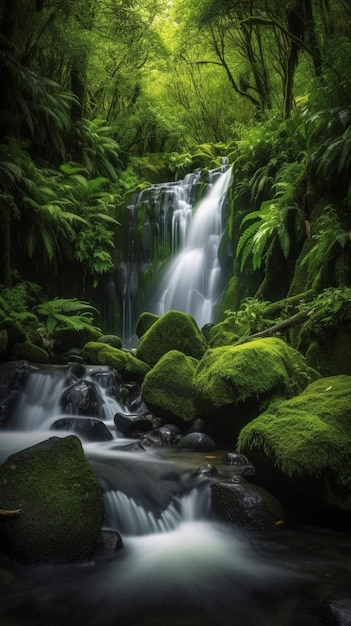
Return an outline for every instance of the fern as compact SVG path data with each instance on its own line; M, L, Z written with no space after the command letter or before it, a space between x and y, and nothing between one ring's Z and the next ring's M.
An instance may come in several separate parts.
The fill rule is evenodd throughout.
M93 325L94 314L98 312L96 308L86 302L75 299L70 299L56 298L56 299L44 302L33 308L39 318L44 318L46 328L49 336L56 330L60 329L69 328L76 330L83 330L87 328L92 328L100 330Z

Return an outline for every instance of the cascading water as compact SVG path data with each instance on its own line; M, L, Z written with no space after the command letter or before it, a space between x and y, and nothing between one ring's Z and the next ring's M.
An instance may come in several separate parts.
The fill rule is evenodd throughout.
M87 457L98 478L104 492L106 516L105 525L121 534L124 549L98 556L89 563L45 567L13 565L0 554L0 623L26 626L58 626L74 624L89 626L152 626L166 623L170 626L292 626L320 626L321 622L309 620L305 605L309 566L304 554L298 573L282 561L299 559L303 534L296 549L289 533L285 544L282 535L249 533L216 521L210 515L210 479L195 470L198 466L208 462L206 453L154 448L134 450L137 438L128 439L118 432L111 417L115 410L128 413L129 407L117 400L117 383L113 370L93 366L79 367L31 367L16 407L0 434L0 463L13 453L57 434L50 429L62 415L62 404L67 408L67 392L88 383L95 387L96 413L92 416L108 425L112 435L111 440L100 442L92 441L79 434ZM306 538L312 554L324 554L325 548L317 543L319 536L314 533ZM219 461L221 453L210 454L217 464L219 477L226 477ZM328 569L323 559L314 566L313 572ZM72 403L71 407L74 418L85 420L76 409ZM334 580L340 564L336 564L328 580ZM334 548L344 554L344 545L340 543ZM328 550L333 539L327 534ZM69 430L58 435L71 434Z
M218 250L223 231L222 222L222 210L226 195L232 179L232 169L223 167L223 171L210 173L210 187L206 195L199 204L193 217L190 205L184 202L173 212L172 235L172 241L176 239L177 234L181 232L180 249L168 268L157 291L155 312L160 315L172 309L182 311L192 315L200 327L213 321L215 308L221 292L221 271L218 259Z

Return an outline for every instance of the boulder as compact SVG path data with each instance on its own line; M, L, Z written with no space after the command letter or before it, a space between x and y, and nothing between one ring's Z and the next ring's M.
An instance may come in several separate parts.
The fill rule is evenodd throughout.
M316 372L307 366L303 356L281 339L271 337L252 341L238 345L220 347L208 350L198 365L193 380L196 402L198 413L216 429L212 434L217 438L224 440L230 437L235 439L243 426L252 419L275 397L290 397L300 392L313 380L319 376Z
M255 484L248 483L242 476L234 476L231 482L214 482L211 486L211 515L217 519L224 522L233 524L243 528L258 529L264 529L271 528L284 519L284 512L278 500L270 493L265 489Z
M22 359L27 360L32 363L43 364L50 364L49 354L45 350L29 341L26 341L22 343L17 343L12 346L10 350L10 356L14 357L17 359Z
M159 316L150 312L143 312L139 317L137 322L135 331L138 338L141 338L145 333L159 318Z
M96 386L92 383L85 380L81 380L70 387L61 395L60 402L61 408L63 412L75 415L95 416L99 416L101 400L98 396Z
M183 449L188 449L198 451L210 451L215 449L215 444L211 437L203 433L195 432L191 432L184 436L180 440L177 444L177 447Z
M99 483L84 454L80 440L74 435L62 438L54 437L10 456L0 467L0 509L13 512L13 515L0 515L0 548L18 561L32 563L59 563L79 561L90 557L96 549L104 516L104 499Z
M65 430L73 432L87 441L108 441L113 439L113 436L102 420L92 417L62 417L55 421L52 425L50 429L56 431Z
M27 376L30 369L30 364L26 361L19 360L21 361L15 361L0 363L0 427L8 426L17 403L20 398L23 388L27 379Z
M145 432L150 431L153 427L152 421L146 417L142 415L138 414L133 415L133 414L116 413L114 417L114 422L116 426L117 430L126 435L131 436L135 433Z
M240 453L247 454L253 462L262 482L272 490L280 488L287 495L290 488L299 493L313 506L321 509L327 504L337 507L345 511L351 511L351 407L350 402L351 376L341 375L316 380L294 398L273 402L266 411L244 427L239 436L237 448Z
M124 381L135 380L139 382L143 380L146 374L150 369L148 365L134 356L133 354L113 347L106 344L95 341L93 342L88 342L83 349L83 358L87 364L91 364L108 365L118 371L122 377Z
M52 335L53 347L54 352L65 353L74 347L80 349L87 343L91 341L97 341L101 334L102 333L93 327L87 327L83 329L77 330L72 328L60 329L56 330Z
M122 341L120 337L116 335L112 335L111 334L107 335L103 335L99 337L98 337L97 341L103 343L104 343L113 347L120 349L122 348Z
M196 409L194 401L194 393L192 383L193 378L198 361L194 358L176 350L171 350L161 357L153 368L149 371L144 380L141 391L144 402L152 413L166 420L171 420L181 426L189 426L194 420L196 416Z
M172 350L176 350L200 360L205 352L208 345L204 337L192 316L183 312L171 310L166 313L154 322L141 338L137 347L137 357L146 363L152 368L163 355Z

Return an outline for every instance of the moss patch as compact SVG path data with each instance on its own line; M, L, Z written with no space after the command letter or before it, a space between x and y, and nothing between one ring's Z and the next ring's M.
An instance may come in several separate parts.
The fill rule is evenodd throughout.
M170 419L181 425L188 425L193 422L196 417L196 409L194 401L194 393L192 383L193 378L198 361L194 358L185 355L179 351L173 350L164 355L150 372L146 376L142 388L142 397L146 404L153 413L165 419Z
M92 554L95 549L104 515L104 504L102 492L97 479L86 459L79 439L75 435L62 438L55 437L10 456L0 468L0 508L8 510L21 510L20 514L12 517L0 517L0 531L1 539L4 543L4 549L21 561L28 562L68 562L86 558Z
M303 356L283 341L277 338L263 338L240 345L219 347L208 351L201 361L196 371L194 379L194 386L197 400L204 414L209 414L213 409L228 405L233 405L254 398L262 401L275 396L289 397L298 393L312 380L318 375L305 364Z
M139 382L143 380L145 375L150 369L147 364L137 358L130 353L126 352L103 343L95 342L89 342L84 346L83 353L83 357L86 364L107 365L117 370L125 381L134 380Z
M269 409L243 428L238 439L238 450L242 453L250 455L250 451L257 449L264 453L282 472L290 477L312 476L324 481L326 502L351 510L351 496L349 487L351 483L351 408L350 404L351 388L351 377L342 375L319 379L312 383L296 397L283 401L273 403Z
M139 317L136 326L136 334L138 338L141 338L145 333L159 318L159 316L150 312L143 312Z
M154 366L163 355L172 350L178 350L186 355L191 356L197 359L201 359L207 348L207 343L205 339L192 316L186 313L171 310L159 318L145 333L141 338L137 347L137 357L152 367Z

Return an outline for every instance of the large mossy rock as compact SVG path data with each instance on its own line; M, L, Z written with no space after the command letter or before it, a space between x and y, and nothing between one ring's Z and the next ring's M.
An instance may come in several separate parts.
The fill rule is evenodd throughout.
M192 382L198 360L192 357L184 355L181 351L171 350L161 357L155 366L146 376L142 386L142 397L145 403L152 413L166 420L171 420L181 426L188 426L193 422L196 417L196 409L194 401L194 394Z
M153 313L145 311L138 318L135 330L138 338L141 338L147 331L159 318L159 316Z
M163 355L172 350L176 350L200 360L208 346L205 339L192 316L183 312L171 310L156 320L140 339L137 348L137 357L146 363L152 368Z
M302 393L291 399L276 401L262 414L243 428L238 439L238 450L249 456L254 463L258 474L267 483L267 487L274 490L278 484L290 485L309 501L322 508L327 503L351 512L351 376L341 375L317 380L310 384ZM285 478L285 482L281 480L281 475Z
M74 435L62 438L54 437L10 456L0 468L0 544L0 548L21 562L56 562L60 563L77 561L90 557L95 551L104 515L104 503L102 491L97 479L84 454L80 440ZM13 515L6 515L3 511L12 511Z
M50 364L50 359L48 353L42 348L29 341L26 341L22 343L17 343L13 345L10 351L12 357L15 357L18 361L18 359L22 359L27 360L32 363L43 364Z
M52 335L53 345L53 351L63 354L73 348L80 349L87 343L93 341L97 341L101 336L101 332L93 327L87 327L81 330L77 330L70 328L56 330Z
M307 366L303 356L279 338L264 338L233 346L218 347L208 351L198 365L193 381L198 411L206 420L223 430L223 438L229 435L235 437L246 423L258 415L263 406L267 405L275 396L287 398L297 394L319 375Z
M135 380L139 382L143 380L150 368L146 363L136 357L132 354L106 344L98 342L89 342L84 347L83 352L83 356L85 363L90 364L107 365L117 370L125 381Z

